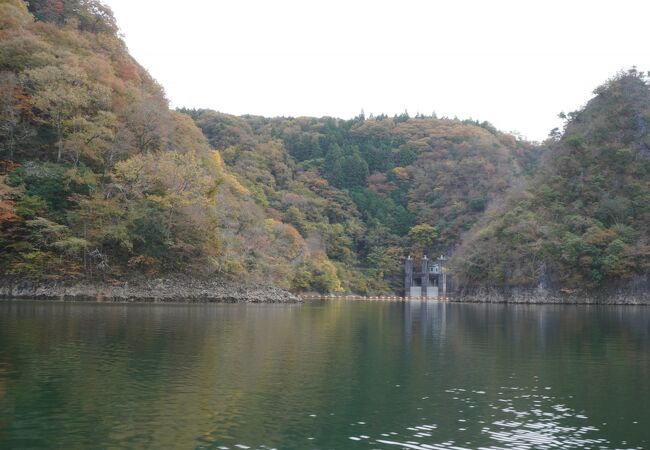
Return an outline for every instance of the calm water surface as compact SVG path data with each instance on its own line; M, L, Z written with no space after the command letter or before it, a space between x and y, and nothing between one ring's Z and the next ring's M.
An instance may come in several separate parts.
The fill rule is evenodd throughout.
M0 302L0 449L247 449L457 449L650 448L650 307L620 307L524 306L378 303L333 301L293 305L129 305L41 302Z

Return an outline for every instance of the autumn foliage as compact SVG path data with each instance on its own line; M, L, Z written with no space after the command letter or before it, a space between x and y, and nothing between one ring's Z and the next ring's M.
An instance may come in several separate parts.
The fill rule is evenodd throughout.
M188 116L170 110L162 89L128 54L109 9L96 0L48 0L34 1L0 0L0 157L3 161L0 167L0 269L4 275L40 278L98 277L109 278L184 272L197 276L236 276L247 273L251 281L264 279L289 287L298 267L307 266L323 257L310 251L304 239L291 224L273 220L255 198L257 190L246 188L223 162L222 156L209 145L203 134Z
M463 244L455 259L456 268L465 285L514 286L604 290L637 284L643 287L650 268L650 158L648 135L650 120L650 88L644 75L633 69L619 74L595 90L595 95L584 108L568 115L564 133L552 136L548 144L550 148L535 175L529 182L512 191L500 202L490 209Z
M589 287L631 282L647 275L649 268L649 165L650 95L646 78L635 71L621 74L600 87L585 108L569 115L564 132L555 130L544 144L534 144L495 129L490 123L431 115L359 116L352 119L236 117L210 110L170 109L163 90L127 52L110 9L97 0L0 0L0 271L3 276L43 278L123 278L178 273L210 277L240 277L252 282L266 280L297 291L376 293L399 292L402 284L401 265L406 254L453 254L454 278L463 285Z

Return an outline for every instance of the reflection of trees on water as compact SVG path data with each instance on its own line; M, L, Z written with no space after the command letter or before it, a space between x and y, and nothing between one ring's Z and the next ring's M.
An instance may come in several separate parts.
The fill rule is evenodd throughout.
M82 440L89 448L99 441L114 445L127 441L142 447L171 448L170 443L212 446L217 442L280 446L289 440L302 449L310 436L319 447L338 448L353 423L362 421L358 434L380 435L388 426L397 431L423 422L437 423L437 436L451 438L458 429L458 417L477 422L493 414L492 405L498 405L514 389L540 392L597 423L614 423L617 415L646 417L642 409L650 398L646 381L650 371L650 309L631 307L596 307L450 304L421 302L383 303L333 301L303 305L205 305L181 306L13 303L0 304L0 386L5 391L0 417L6 428L29 425L29 421L51 416L65 421L66 427L47 426L36 438L73 448ZM634 441L643 432L626 423L607 433ZM529 405L509 397L521 410ZM460 401L471 395L472 408ZM0 437L0 443L11 438L6 430Z
M573 344L565 348L570 349L577 345L586 350L599 344L611 343L612 339L632 346L625 351L644 355L650 345L650 308L629 306L525 305L456 304L427 302L407 302L403 304L404 326L404 337L408 342L415 336L426 341L431 336L435 342L444 340L446 344L471 339L487 342L507 344L509 348L524 348L530 345L550 349L563 348L569 338ZM644 357L638 361L648 364L648 359Z
M650 388L646 380L650 375L650 307L620 307L549 305L504 305L417 303L405 303L404 308L404 338L412 349L428 352L442 379L435 381L441 389L471 386L486 391L484 402L477 404L472 413L477 417L491 414L491 406L505 400L499 397L508 389L537 389L578 411L586 413L592 423L612 428L607 430L622 441L645 442L644 429L633 423L637 417L646 417L645 406L650 399Z
M344 409L357 409L361 380L370 379L377 371L368 365L360 355L369 351L376 334L381 332L384 317L382 311L371 312L367 317L374 319L374 324L359 322L366 312L357 309L350 318L350 305L341 302L306 308L295 305L226 305L162 306L21 303L6 305L13 310L11 325L0 328L0 366L12 364L21 381L2 379L0 385L8 382L13 393L8 410L39 411L39 415L65 416L66 428L49 427L42 439L73 448L75 443L68 440L70 428L88 426L87 449L99 442L115 443L125 441L145 447L170 449L170 442L180 442L183 449L190 442L225 442L243 436L254 442L284 442L287 436L298 435L315 423L312 414L321 416ZM141 433L154 427L156 433ZM79 432L70 439L81 438Z

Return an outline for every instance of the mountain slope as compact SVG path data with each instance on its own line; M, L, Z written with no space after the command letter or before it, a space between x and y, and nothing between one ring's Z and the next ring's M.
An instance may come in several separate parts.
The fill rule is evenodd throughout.
M621 285L645 278L650 268L650 92L646 78L634 70L618 75L594 91L596 95L582 110L569 114L563 135L552 144L533 180L522 189L511 192L506 200L491 210L464 243L454 262L465 285L516 286L546 285L557 288L590 289Z
M0 0L0 156L2 172L0 179L0 270L3 275L38 278L106 278L186 272L193 275L245 277L252 280L269 280L288 287L299 266L313 271L327 291L338 289L338 281L322 255L310 252L300 234L291 226L268 216L255 200L255 194L239 183L188 116L170 110L162 89L128 54L109 9L95 0L30 1Z
M403 115L351 119L236 117L205 110L170 111L163 90L128 53L110 10L97 0L0 0L0 266L2 275L38 278L121 278L140 274L151 276L168 273L267 280L298 291L382 293L401 289L401 263L406 253L453 252L487 208L534 169L542 149L494 129L489 123Z
M533 168L542 149L496 130L487 123L409 116L366 118L362 116L347 121L330 118L267 118L247 116L237 117L208 110L182 110L193 118L214 147L221 149L227 165L249 189L255 190L258 203L276 217L295 226L307 241L322 249L336 264L345 289L360 292L381 292L400 289L402 281L400 266L407 252L451 252L461 241L463 236L482 215L487 205L499 198Z

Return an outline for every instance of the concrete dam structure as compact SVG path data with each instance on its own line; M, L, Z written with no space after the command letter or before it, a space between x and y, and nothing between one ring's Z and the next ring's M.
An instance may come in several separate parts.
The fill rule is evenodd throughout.
M426 254L422 257L419 270L414 270L414 259L409 255L404 264L404 273L405 277L404 286L404 297L411 298L431 298L446 297L447 293L448 271L445 265L447 260L443 255L435 260L429 260Z

